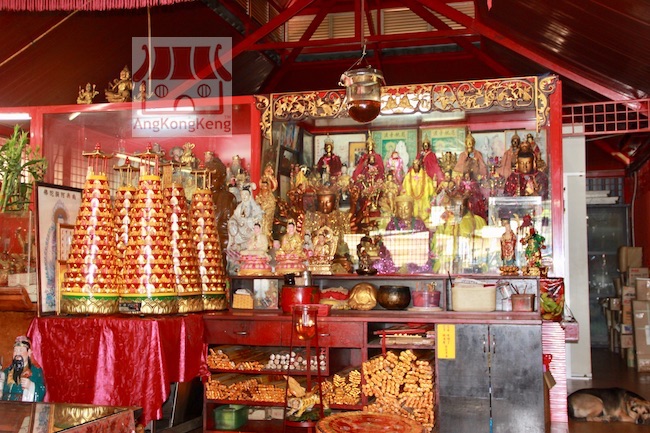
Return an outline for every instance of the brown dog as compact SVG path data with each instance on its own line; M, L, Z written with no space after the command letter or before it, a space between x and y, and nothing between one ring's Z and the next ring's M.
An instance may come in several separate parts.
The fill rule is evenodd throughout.
M650 424L650 402L637 394L621 388L586 388L574 392L568 396L568 412L570 417L579 420L599 422L627 422L639 424Z

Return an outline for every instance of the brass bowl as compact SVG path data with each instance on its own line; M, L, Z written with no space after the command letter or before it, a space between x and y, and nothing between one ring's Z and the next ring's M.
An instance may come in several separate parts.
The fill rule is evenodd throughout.
M377 296L377 301L383 308L391 310L401 310L407 308L411 301L411 295L410 288L407 286L381 285L379 288Z

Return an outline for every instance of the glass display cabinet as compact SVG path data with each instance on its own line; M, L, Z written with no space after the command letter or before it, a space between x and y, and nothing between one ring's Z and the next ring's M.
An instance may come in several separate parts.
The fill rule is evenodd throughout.
M387 273L435 273L516 275L533 262L544 270L523 275L562 275L562 176L561 123L558 118L561 98L557 76L545 76L461 82L382 87L380 116L369 123L359 123L348 117L345 93L339 90L257 96L257 104L262 112L262 166L274 166L282 201L273 234L276 239L282 236L284 223L290 219L298 222L304 235L312 230L310 222L337 224L337 217L323 217L318 200L326 194L336 193L336 211L349 215L349 226L341 229L349 240L352 233L367 233L391 244L389 251L394 259ZM414 211L402 222L396 212L400 196L409 196ZM510 246L502 243L507 224L515 234ZM531 236L535 237L535 258L528 252ZM357 243L347 244L353 256ZM430 235L422 237L414 233L428 231ZM402 265L406 262L416 265L407 269Z
M259 179L259 147L252 144L260 142L259 113L255 108L252 97L235 97L226 99L222 104L228 108L223 116L222 128L217 131L201 131L194 125L201 116L197 113L193 123L185 117L167 121L168 131L160 131L154 126L153 121L139 110L135 103L121 103L40 107L40 113L34 121L32 129L34 142L42 147L44 156L50 161L44 182L81 188L85 179L88 165L81 153L92 152L98 144L102 152L113 155L111 166L121 166L128 156L133 164L137 162L132 155L144 152L148 145L161 154L161 162L170 161L181 155L187 142L191 145L189 150L196 159L196 167L205 162L206 152L211 152L228 166L237 158L244 168L250 172L252 178ZM113 186L117 187L118 177L117 172L108 173ZM202 104L208 105L209 101L197 101L196 112L200 112ZM171 132L171 126L176 126Z
M58 311L58 296L54 291L61 279L55 237L48 232L57 233L56 221L69 225L75 224L76 212L62 219L56 211L64 195L72 210L79 202L79 193L88 175L89 161L83 156L100 150L108 159L106 173L113 193L126 182L122 168L130 164L134 172L131 180L137 183L138 173L146 165L137 156L150 150L159 155L161 165L189 156L192 162L191 170L184 168L180 172L187 195L191 195L193 189L201 187L200 176L194 174L205 168L210 158L216 157L229 167L236 163L254 179L259 179L260 155L259 111L255 108L254 97L227 97L220 101L222 109L216 121L201 123L201 117L215 102L209 99L197 100L192 108L170 114L162 101L152 101L145 107L138 103L122 103L13 108L0 109L0 132L9 134L16 123L30 132L30 145L40 150L49 164L43 180L44 197L36 194L32 217L7 217L3 234L4 254L2 268L20 268L17 273L24 277L25 285L33 286L34 296L39 298L39 313L54 313ZM32 271L23 270L29 266L19 266L14 263L17 256L28 265L32 262L24 258L33 256ZM28 241L33 232L37 235L34 243ZM9 281L0 286L16 285ZM168 131L161 132L164 124ZM14 238L13 233L19 233L18 238ZM53 221L51 227L44 224ZM213 128L206 132L207 125ZM42 202L45 196L49 203ZM35 277L38 268L38 283Z
M459 272L497 274L502 263L500 242L505 218L516 229L529 216L536 231L546 239L542 255L550 275L562 275L562 208L561 91L557 76L550 76L382 87L380 115L370 123L359 123L348 117L344 89L336 90L229 98L231 129L229 134L201 136L178 134L172 137L160 137L152 131L134 134L133 104L100 104L25 108L31 117L30 133L33 145L41 147L50 165L44 182L79 188L85 179L87 164L81 155L100 145L103 152L114 154L115 165L123 163L126 156L143 151L149 144L164 152L167 158L187 143L193 144L193 152L200 161L209 150L228 165L238 157L249 171L253 182L259 182L262 167L271 166L278 181L277 196L291 203L281 206L273 238L279 238L287 218L304 218L305 212L316 211L319 188L332 185L332 179L354 186L337 190L337 211L349 212L351 224L346 232L383 234L395 211L390 195L405 192L414 199L414 213L434 235L426 240L428 253L433 259L427 271L435 273ZM516 141L532 153L532 162L524 175L508 182L509 177L520 170L511 144ZM499 214L507 200L530 199L540 200L531 210L533 214L508 213L506 217ZM364 170L369 140L373 142L377 170L382 174L371 180ZM341 163L329 180L323 180L328 146ZM302 177L310 177L310 187L298 206L291 194ZM416 159L432 180L426 191L412 172ZM516 264L522 267L524 246L518 238ZM407 244L401 250L424 250L421 245ZM116 173L110 173L113 185L117 186ZM392 179L383 175L391 172Z

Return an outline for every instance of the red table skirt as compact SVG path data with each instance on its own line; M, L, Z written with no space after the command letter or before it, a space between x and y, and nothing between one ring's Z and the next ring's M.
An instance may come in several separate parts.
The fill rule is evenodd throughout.
M185 316L133 317L123 316L58 317L54 316L35 318L31 324L28 334L32 340L34 358L43 368L47 390L45 401L117 406L135 406L143 408L140 422L144 424L162 417L162 405L169 396L171 383L190 381L205 369L204 322L201 314L192 314Z

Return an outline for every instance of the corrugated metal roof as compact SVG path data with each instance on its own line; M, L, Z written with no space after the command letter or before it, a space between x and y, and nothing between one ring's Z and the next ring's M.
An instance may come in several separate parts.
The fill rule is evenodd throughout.
M387 9L382 12L382 34L391 34L410 33L430 31L435 29L411 10L403 8L398 9Z
M370 11L374 23L377 23L377 16L381 17L380 24L381 33L388 35L421 32L436 30L436 27L430 24L408 8L401 7L399 8L387 8L379 10L375 9ZM336 38L354 37L356 16L353 10L345 12L332 13L324 20L310 39L317 40ZM298 42L315 17L315 13L309 15L299 15L292 18L287 22L287 41ZM473 2L451 2L449 6L470 17L474 18L474 7ZM452 29L464 29L464 26L432 10L433 15ZM364 20L364 29L365 35L370 34L368 22Z

